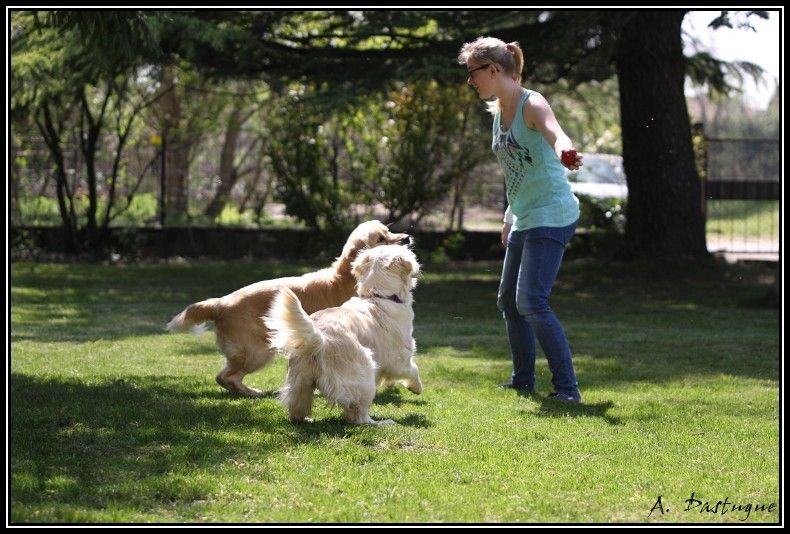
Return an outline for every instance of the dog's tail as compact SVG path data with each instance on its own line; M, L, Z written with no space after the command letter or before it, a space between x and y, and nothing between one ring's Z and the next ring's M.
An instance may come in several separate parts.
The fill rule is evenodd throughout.
M216 298L211 298L191 305L186 308L180 313L171 319L166 326L166 330L173 332L190 332L198 334L205 330L204 322L216 320L217 308L220 299Z
M303 309L297 296L289 288L282 288L276 296L266 316L262 317L269 331L269 342L271 346L284 354L289 358L297 358L303 356L312 356L318 353L324 345L324 340L323 336L307 313Z

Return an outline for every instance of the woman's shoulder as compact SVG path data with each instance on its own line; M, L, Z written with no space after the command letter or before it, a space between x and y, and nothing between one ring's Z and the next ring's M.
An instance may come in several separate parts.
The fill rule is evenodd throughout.
M539 92L529 89L525 89L525 93L527 94L525 105L532 106L536 106L547 105L548 103L547 99Z
M534 128L534 123L551 111L551 108L548 102L542 94L536 92L532 92L523 104L523 114L525 121L530 128Z

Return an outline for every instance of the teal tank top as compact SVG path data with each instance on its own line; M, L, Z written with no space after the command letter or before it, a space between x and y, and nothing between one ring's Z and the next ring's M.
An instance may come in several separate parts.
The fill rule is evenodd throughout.
M509 205L514 217L513 230L525 230L537 227L566 227L579 219L579 202L572 192L563 167L557 155L541 133L528 127L523 119L523 106L533 91L525 90L517 108L514 119L509 130L503 131L501 121L501 109L496 112L493 123L493 135L492 148L505 174L506 192Z

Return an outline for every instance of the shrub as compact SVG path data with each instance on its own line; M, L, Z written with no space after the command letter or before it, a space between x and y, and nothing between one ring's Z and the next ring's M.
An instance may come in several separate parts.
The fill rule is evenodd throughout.
M625 229L625 200L614 198L595 198L587 195L577 194L580 202L580 217L578 225L580 228L584 228L592 230L601 230L622 233Z

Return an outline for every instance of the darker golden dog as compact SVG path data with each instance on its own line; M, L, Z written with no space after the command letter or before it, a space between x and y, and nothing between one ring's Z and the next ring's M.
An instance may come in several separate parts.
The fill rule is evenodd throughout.
M226 358L226 365L215 378L218 384L232 393L247 396L262 396L263 392L242 384L244 377L271 362L277 352L269 346L267 328L261 319L269 310L272 300L281 288L288 288L295 293L305 311L309 314L326 308L340 306L355 294L356 280L352 273L352 264L361 250L389 244L411 244L411 238L408 234L391 232L388 227L377 220L363 222L350 235L341 254L330 267L298 277L282 278L258 282L242 288L221 298L213 298L192 304L172 319L165 328L171 331L195 331L197 326L210 320L214 323L217 343Z

